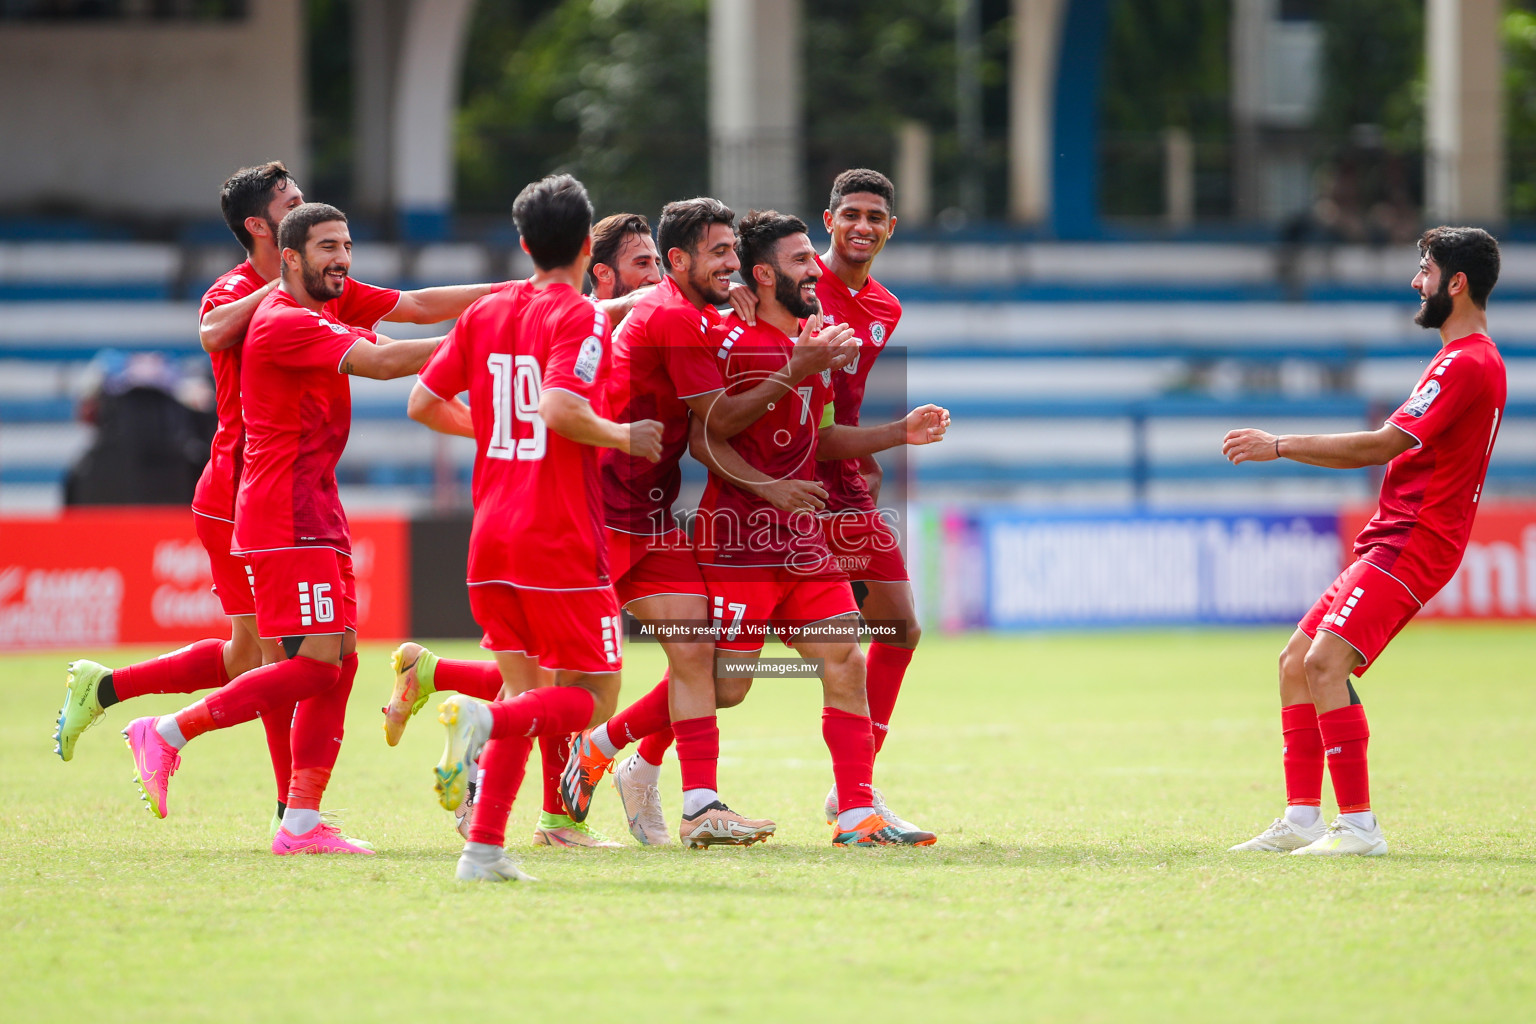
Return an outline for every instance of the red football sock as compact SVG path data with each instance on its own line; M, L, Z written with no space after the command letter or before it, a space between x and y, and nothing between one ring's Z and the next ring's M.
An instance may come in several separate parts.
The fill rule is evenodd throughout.
M1286 706L1281 709L1283 740L1283 762L1288 805L1320 806L1321 794L1325 760L1322 738L1314 705L1307 703Z
M542 764L543 780L543 812L556 815L564 815L568 813L560 792L559 780L568 758L571 744L571 735L543 735L538 738Z
M433 670L433 684L436 690L457 692L492 702L498 697L504 680L495 661L439 659Z
M178 650L147 661L112 670L112 688L120 701L144 694L167 693L191 693L199 690L223 686L229 682L223 659L223 648L227 641L216 639L205 639Z
M856 715L831 707L824 707L822 729L825 742L831 754L833 773L839 799L839 812L873 805L872 778L874 755L873 730L869 716Z
M667 750L674 741L674 729L670 726L663 730L643 737L637 749L640 758L652 765L658 766L662 764Z
M295 775L301 769L314 767L330 769L335 765L344 735L346 708L357 670L357 656L353 654L343 658L339 678L335 684L323 691L298 703L293 719L291 734L292 760Z
M1357 704L1345 706L1318 716L1318 723L1326 752L1328 768L1340 814L1370 810L1367 752L1369 729L1363 706Z
M524 778L533 743L522 735L489 741L482 750L478 763L483 772L472 813L469 841L497 846L505 846L505 830L513 803Z
M590 722L594 706L593 694L583 688L571 686L550 686L528 690L508 700L495 702L490 705L493 721L491 735L493 739L516 736L564 735L584 730Z
M286 803L291 781L292 759L290 736L294 718L296 705L288 705L260 714L265 733L270 757L277 786L278 800Z
M866 657L866 689L876 753L880 751L888 732L890 721L906 671L914 654L914 650L871 642Z
M660 683L628 707L614 715L607 723L607 732L610 740L617 748L623 748L646 736L667 729L671 723L668 702L669 677L665 675Z
M717 773L719 754L719 733L716 715L712 715L674 722L671 732L676 734L678 760L682 775L682 790L699 789L718 790Z
M218 728L204 698L176 713L174 717L184 739L188 741L207 732Z
M293 768L291 784L287 794L286 804L287 808L319 811L324 792L329 780L331 769L324 767Z
M339 666L302 656L258 668L242 674L204 699L216 728L223 729L252 720L262 713L276 711L327 690L339 681L341 670Z

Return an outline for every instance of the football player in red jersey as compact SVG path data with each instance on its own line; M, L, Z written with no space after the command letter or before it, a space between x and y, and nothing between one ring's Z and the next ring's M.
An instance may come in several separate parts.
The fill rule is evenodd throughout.
M440 339L390 341L354 323L375 319L399 300L395 293L350 281L351 242L345 216L336 208L309 202L287 213L280 225L281 284L261 301L242 344L241 387L245 433L244 465L235 506L234 553L249 560L258 630L263 639L281 639L287 659L250 670L175 715L136 719L125 731L141 790L155 815L165 817L168 779L180 765L180 749L198 735L295 706L291 731L292 767L285 811L272 845L274 853L369 853L320 817L319 806L341 743L346 701L356 669L356 610L347 522L338 498L335 467L347 440L351 416L349 374L390 380L417 372Z
M622 320L635 300L661 281L659 258L647 219L638 214L618 213L604 218L592 227L592 255L588 273L592 286L592 298L617 322ZM384 709L386 742L397 745L409 718L425 705L433 692L458 692L493 701L503 685L495 662L441 658L418 643L405 643L395 651L392 660L396 679L394 692ZM534 835L535 844L569 848L620 846L586 824L569 818L558 783L569 756L570 737L547 735L539 737L544 793L542 811ZM468 839L475 788L472 783L467 798L456 811L459 832ZM418 404L416 410L431 408Z
M688 445L689 417L709 415L725 431L738 431L758 417L785 390L852 357L851 331L833 330L805 340L790 360L769 378L734 393L725 391L707 331L720 321L714 305L727 301L731 275L738 269L732 211L716 199L699 198L668 204L658 226L658 245L668 270L662 282L636 304L616 335L613 372L606 398L619 419L649 417L664 422L663 458L654 466L608 451L603 458L604 496L616 589L624 606L640 621L708 623L706 592L688 539L676 525L671 511L682 479L678 462ZM719 744L714 699L713 644L696 638L662 640L669 662L669 675L636 703L575 741L561 787L572 818L584 819L595 787L611 768L615 754L630 742L651 737L639 753L623 762L615 777L632 835L645 844L668 842L655 783L661 754L676 732L686 791L680 835L690 845L751 843L772 833L772 822L742 817L718 800L713 784ZM795 497L822 490L812 481L794 481L780 486ZM733 471L747 472L733 451L721 453Z
M437 429L462 432L467 425L475 439L474 506L468 573L471 607L503 677L503 699L489 705L460 694L443 702L439 717L450 733L435 783L442 803L450 811L462 803L477 761L483 773L457 875L460 880L506 881L527 879L504 849L506 824L535 736L565 736L608 717L617 699L621 661L621 614L610 578L600 499L598 449L615 449L652 462L661 456L662 425L654 420L615 422L597 412L610 363L609 318L579 291L591 252L591 207L584 187L568 174L533 182L520 193L512 210L522 243L538 270L528 281L511 283L469 308L421 375L410 404L413 417ZM467 390L472 398L468 421L455 396Z
M867 656L867 692L878 752L882 749L905 674L922 633L900 544L882 511L877 508L882 472L879 462L871 455L856 459L822 461L816 476L828 491L822 523L835 558L853 582L865 619L905 624L891 640L871 640ZM834 181L823 223L830 236L829 248L818 259L817 299L825 322L851 326L859 345L858 355L833 376L838 423L858 425L868 376L876 360L889 344L901 316L901 305L894 295L870 275L875 260L896 228L894 185L885 175L865 167L843 171ZM750 323L754 317L755 296L748 290L732 290L732 305ZM916 829L891 810L877 791L877 805L886 818ZM834 785L823 806L828 821L832 821L839 800Z
M227 224L248 255L245 261L219 277L203 296L198 334L213 366L218 423L208 462L197 485L192 506L199 537L208 553L215 591L231 624L230 640L206 639L160 658L115 670L84 660L70 663L66 704L59 717L58 753L69 761L78 735L112 705L146 693L189 693L218 686L254 667L281 657L275 643L259 640L247 562L231 554L235 499L243 464L244 429L240 396L241 348L254 312L279 282L278 224L286 213L304 202L302 192L281 161L238 169L221 187L220 205ZM367 302L350 303L355 326L371 327L379 320L431 324L452 318L490 286L471 285L421 289L413 291L373 290ZM291 766L289 744L291 709L263 716L278 791L278 807L272 823L275 834L284 808Z
M739 431L716 430L711 416L696 418L692 450L711 470L694 533L695 551L709 591L712 617L722 630L718 703L724 708L740 702L751 684L752 670L736 663L755 661L770 630L806 658L821 661L824 695L823 734L831 755L838 796L833 842L837 845L931 845L934 834L890 821L876 810L871 782L875 742L864 691L864 660L857 642L857 609L847 575L838 567L817 516L819 501L785 509L764 497L759 488L778 481L815 479L818 460L855 459L900 444L923 444L941 440L948 425L948 412L930 405L915 410L903 420L871 428L836 423L832 381L838 371L828 370L781 394L763 415ZM732 314L711 336L728 390L750 387L781 372L793 355L797 337L819 328L816 296L822 271L802 220L771 211L753 211L740 224L739 258L758 298L755 325ZM718 456L728 446L751 467L746 477L721 466ZM839 622L844 627L825 636L803 634L806 626Z
M1233 464L1283 458L1333 469L1386 465L1378 510L1354 541L1354 560L1303 618L1281 654L1279 670L1287 809L1264 833L1231 849L1329 856L1387 854L1387 842L1371 807L1367 764L1368 724L1349 675L1362 676L1391 640L1453 576L1465 551L1505 405L1506 377L1503 359L1487 333L1486 303L1501 268L1497 241L1480 228L1436 227L1421 236L1419 268L1411 283L1422 299L1415 323L1439 332L1441 346L1408 399L1378 430L1332 435L1275 435L1249 428L1228 432L1222 450ZM1325 762L1340 813L1325 827L1319 810Z

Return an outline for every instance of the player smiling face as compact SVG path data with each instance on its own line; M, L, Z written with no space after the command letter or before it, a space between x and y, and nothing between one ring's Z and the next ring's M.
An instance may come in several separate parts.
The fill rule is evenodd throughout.
M341 297L350 268L352 244L347 223L338 221L330 221L318 225L311 231L301 262L302 278L305 287L312 297L325 301Z
M611 298L621 297L640 288L659 283L661 279L661 268L660 257L653 239L649 234L631 233L626 235L614 260L614 266L617 272L613 284Z
M707 226L702 240L692 253L686 255L685 277L690 287L707 302L719 306L728 300L731 275L739 269L741 264L736 252L736 238L734 230L726 224L712 223Z
M797 233L781 239L776 246L774 263L769 269L773 272L775 299L797 318L806 319L821 311L816 296L816 285L821 273L815 259L815 251L806 233Z
M853 192L842 196L837 206L824 212L824 224L831 237L832 249L839 259L854 264L869 263L881 251L893 232L896 221L885 198L872 192Z

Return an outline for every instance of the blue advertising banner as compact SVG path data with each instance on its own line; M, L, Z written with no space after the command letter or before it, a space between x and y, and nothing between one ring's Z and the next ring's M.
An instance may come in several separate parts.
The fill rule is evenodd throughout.
M975 509L963 514L974 528L959 534L978 547L979 559L956 552L951 564L980 565L985 576L985 601L968 615L966 625L1005 629L1147 625L1250 624L1295 622L1342 569L1337 514L1222 513L1130 513L1038 514L1016 509Z

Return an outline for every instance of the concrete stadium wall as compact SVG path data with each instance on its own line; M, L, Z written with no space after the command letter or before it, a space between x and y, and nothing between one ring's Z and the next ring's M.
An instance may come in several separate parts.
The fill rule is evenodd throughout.
M303 184L307 165L303 7L299 0L260 0L244 21L199 24L142 22L6 24L0 32L0 156L0 208L58 204L92 213L207 215L216 205L217 187L236 166L282 158Z

